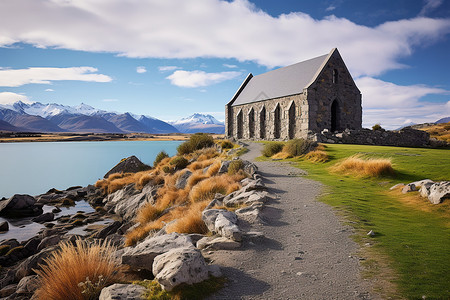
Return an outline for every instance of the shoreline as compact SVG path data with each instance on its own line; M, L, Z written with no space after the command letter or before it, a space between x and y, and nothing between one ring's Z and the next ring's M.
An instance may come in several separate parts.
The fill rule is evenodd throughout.
M0 133L0 143L11 143L34 142L56 142L99 141L183 141L188 140L191 134L187 133L165 134L130 133L123 134L93 133ZM213 134L213 139L224 139L224 134Z

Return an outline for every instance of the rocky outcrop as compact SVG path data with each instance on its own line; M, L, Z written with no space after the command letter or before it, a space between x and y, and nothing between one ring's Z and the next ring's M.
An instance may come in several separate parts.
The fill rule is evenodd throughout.
M204 281L209 277L208 273L208 269L204 259L200 251L193 247L186 247L184 248L176 248L155 257L152 269L156 279L163 289L170 291L175 287L181 284L192 284Z
M144 296L146 290L143 286L132 284L114 284L102 289L101 294L100 292L99 300L141 300L145 299Z
M17 217L21 217L34 216L42 214L42 206L36 204L36 199L29 195L16 194L10 198L6 200L0 200L0 215L5 215Z
M117 173L135 173L137 172L146 170L150 168L150 167L144 164L135 156L131 156L125 159L124 159L120 162L104 175L104 178L108 178L110 174Z
M450 181L444 181L442 182L434 183L434 184L430 186L428 197L429 201L433 204L437 204L441 203L444 199L449 198L450 198Z
M233 212L222 209L210 209L202 211L202 218L209 230L214 233L233 240L236 241L242 241L242 233L239 228L237 224L238 220L236 214Z
M445 199L450 198L450 181L435 182L429 179L424 179L424 180L413 182L405 185L401 184L398 184L390 188L392 190L402 185L402 193L405 193L418 191L421 196L428 199L432 204L437 204L441 203Z
M194 247L194 246L191 240L188 236L176 233L172 233L159 236L152 237L147 239L140 243L136 246L132 248L128 248L125 252L122 257L122 263L134 267L139 268L143 268L151 271L152 269L153 261L155 257L168 251L174 248L178 248L182 247L185 248Z

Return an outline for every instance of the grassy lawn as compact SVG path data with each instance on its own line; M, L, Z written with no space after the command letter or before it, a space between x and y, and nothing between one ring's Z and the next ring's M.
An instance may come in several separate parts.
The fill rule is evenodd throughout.
M418 299L424 296L428 299L450 299L450 199L438 205L432 205L426 198L421 198L416 193L402 194L400 190L389 191L390 187L398 183L407 183L428 178L435 181L450 180L450 150L351 145L327 145L326 151L331 159L325 163L313 163L298 158L290 159L298 167L308 171L308 177L323 183L327 186L320 200L335 207L356 230L355 240L360 243L363 249L361 254L367 259L363 263L366 269L365 275L377 279L380 291L384 297ZM392 159L395 175L389 177L375 178L348 176L330 172L329 168L341 160L358 153L364 157ZM365 234L372 229L376 234L371 238ZM393 283L389 288L389 282Z

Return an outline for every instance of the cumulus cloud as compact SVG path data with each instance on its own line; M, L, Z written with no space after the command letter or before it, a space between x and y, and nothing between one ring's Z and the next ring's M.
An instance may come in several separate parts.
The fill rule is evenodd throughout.
M35 67L37 68L17 69L0 69L0 86L11 87L16 87L31 83L38 84L51 84L52 81L68 80L98 82L109 82L113 79L106 75L96 73L98 70L92 67L81 67L59 68Z
M53 92L55 90L48 88L50 89L45 89L46 92Z
M238 66L237 65L229 64L223 64L224 67L231 68L238 68Z
M180 67L174 66L159 66L158 69L161 72L171 71L179 69L181 69Z
M450 101L442 103L424 101L422 98L428 95L450 95L450 91L439 88L431 87L423 85L415 85L403 86L368 77L364 77L356 80L356 83L361 91L363 96L363 126L370 127L377 123L388 129L395 129L414 120L415 123L433 122L439 119L450 115Z
M136 72L141 74L142 73L146 73L147 71L145 67L144 66L140 66L136 68Z
M26 95L14 93L12 92L0 92L0 104L6 104L4 105L11 104L12 104L18 101L21 101L25 103L31 104L32 102Z
M332 5L331 5L327 7L326 10L327 11L332 11L336 9L336 6Z
M191 71L178 70L166 78L170 80L171 84L182 87L187 87L191 88L208 86L217 83L235 78L241 75L241 72L230 72L208 73L199 70Z
M346 19L332 16L317 20L302 12L295 12L274 17L264 12L246 0L225 1L215 0L172 0L168 1L102 0L17 0L0 2L0 46L7 46L17 42L29 43L37 47L52 47L86 51L111 52L130 57L179 58L213 57L218 58L235 58L241 61L252 61L270 67L287 65L327 53L334 47L338 46L354 76L374 76L391 69L403 67L399 59L412 53L415 46L438 41L450 32L450 19L436 19L421 17L411 19L388 22L375 27L361 26Z

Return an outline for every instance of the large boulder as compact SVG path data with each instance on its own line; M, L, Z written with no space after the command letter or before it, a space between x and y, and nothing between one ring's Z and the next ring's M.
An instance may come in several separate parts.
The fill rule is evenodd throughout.
M209 209L202 212L202 218L208 228L211 232L216 233L224 237L237 241L242 241L242 233L237 225L238 221L236 214L233 212L221 209Z
M146 290L143 286L132 284L114 284L102 289L101 294L100 292L99 300L141 300L145 299L144 295Z
M192 284L201 282L209 278L208 269L200 250L193 247L189 247L185 248L176 248L155 257L153 265L153 274L155 275L155 279L160 283L163 289L170 291L175 287L181 284Z
M21 217L34 216L42 214L42 207L39 205L35 205L36 199L30 195L22 194L16 194L8 199L0 201L0 215L7 215L17 217Z
M245 192L240 191L236 191L226 196L223 200L224 205L228 207L234 207L238 206L242 204L250 205L255 202L260 202L264 203L268 201L269 200L267 192L260 192L256 190L253 190Z
M144 164L135 156L131 156L129 157L120 161L120 162L104 175L104 178L106 178L110 175L114 173L134 173L148 169L150 167Z
M182 175L180 175L176 181L175 186L178 189L184 189L190 176L192 175L192 172L190 170L186 170Z
M189 236L176 233L172 233L170 234L166 234L149 238L140 243L136 246L132 248L128 248L122 256L122 264L126 264L133 267L146 269L151 271L152 269L153 261L155 257L172 249L181 247L185 248L194 247L193 243Z
M450 181L443 181L441 182L435 183L430 187L429 192L428 198L431 203L434 204L438 204L442 202L445 198L449 198L450 196Z

